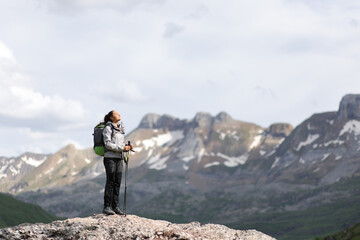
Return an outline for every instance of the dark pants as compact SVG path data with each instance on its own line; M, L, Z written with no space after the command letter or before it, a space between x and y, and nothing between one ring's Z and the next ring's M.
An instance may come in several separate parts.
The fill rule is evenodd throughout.
M119 158L108 158L104 157L104 164L106 172L106 181L104 195L104 207L108 207L109 206L113 208L120 205L119 204L119 194L122 176L122 166L123 166L122 162L123 160Z

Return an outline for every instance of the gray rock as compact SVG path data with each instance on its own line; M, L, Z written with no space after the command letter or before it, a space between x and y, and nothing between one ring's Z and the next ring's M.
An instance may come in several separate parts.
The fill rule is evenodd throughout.
M234 230L222 225L214 224L209 224L201 225L197 222L182 224L174 224L167 221L159 220L155 220L139 217L135 215L120 216L118 215L107 216L102 214L98 214L87 218L75 218L62 221L57 221L47 224L23 224L13 227L0 229L0 239L181 239L185 240L196 239L221 239L264 240L272 240L273 238L255 230Z
M338 113L338 118L342 120L353 119L360 119L360 94L346 94L342 99L340 103L339 109L337 115Z

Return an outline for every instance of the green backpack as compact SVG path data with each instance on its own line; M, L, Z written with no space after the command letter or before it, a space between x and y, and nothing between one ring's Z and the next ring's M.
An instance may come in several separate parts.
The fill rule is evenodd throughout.
M103 137L103 131L106 125L102 122L95 126L93 136L94 145L93 148L95 153L100 156L104 156L105 149Z

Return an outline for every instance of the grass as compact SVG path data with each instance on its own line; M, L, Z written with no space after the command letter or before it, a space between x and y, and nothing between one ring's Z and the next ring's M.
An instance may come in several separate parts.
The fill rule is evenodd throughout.
M360 223L358 223L353 226L334 234L326 236L327 237L319 237L314 240L360 240Z
M56 216L52 215L44 210L39 206L32 204L23 202L16 199L8 195L0 193L0 228L8 227L17 225L23 223L36 223L40 222L43 223L47 223L51 222L55 220L61 219Z

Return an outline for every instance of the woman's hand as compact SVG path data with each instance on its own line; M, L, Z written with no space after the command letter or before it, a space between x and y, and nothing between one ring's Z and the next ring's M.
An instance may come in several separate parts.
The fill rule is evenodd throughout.
M131 146L125 145L124 147L124 151L129 151L131 148ZM132 144L131 143L131 145L132 145Z

